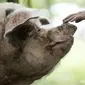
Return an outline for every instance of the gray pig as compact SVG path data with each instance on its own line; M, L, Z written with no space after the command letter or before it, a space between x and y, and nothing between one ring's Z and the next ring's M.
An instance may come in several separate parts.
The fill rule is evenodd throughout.
M73 43L73 37L72 37L77 28L73 25L68 23L65 23L60 26L56 27L51 27L51 29L45 29L45 25L42 29L42 25L44 25L50 24L48 20L44 19L40 19L38 15L36 15L37 11L38 10L30 10L26 8L21 7L20 9L15 7L15 8L11 6L15 5L11 3L13 5L8 7L7 5L9 4L5 4L4 8L2 3L0 6L0 85L29 85L35 81L36 80L41 78L50 72L60 60L62 58L67 54L71 47Z

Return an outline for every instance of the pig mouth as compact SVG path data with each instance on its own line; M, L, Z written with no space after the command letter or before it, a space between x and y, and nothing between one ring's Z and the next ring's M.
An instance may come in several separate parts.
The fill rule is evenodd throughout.
M68 37L66 40L63 40L63 41L51 41L47 47L51 47L52 49L53 47L64 44L68 42L69 45L69 41L72 41L73 44L73 36ZM70 42L71 43L71 42Z
M62 57L66 55L70 50L73 44L74 38L72 36L71 38L65 41L59 42L52 42L45 48L49 51L47 52L50 52L50 55L55 56L61 56Z

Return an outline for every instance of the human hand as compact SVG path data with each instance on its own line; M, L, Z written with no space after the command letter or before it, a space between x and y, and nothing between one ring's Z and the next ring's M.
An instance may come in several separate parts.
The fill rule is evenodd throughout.
M77 23L85 19L85 11L82 11L77 13L71 14L65 18L63 20L64 23L72 22L75 21Z

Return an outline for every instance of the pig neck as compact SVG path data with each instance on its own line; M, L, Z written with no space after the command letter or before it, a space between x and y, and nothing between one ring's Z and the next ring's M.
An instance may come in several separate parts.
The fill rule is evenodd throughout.
M8 60L7 61L13 57L16 57L19 51L19 55L20 53L19 46L17 44L17 47L15 47L12 45L7 37L6 37L2 39L1 38L0 45L0 60L6 60L4 61Z

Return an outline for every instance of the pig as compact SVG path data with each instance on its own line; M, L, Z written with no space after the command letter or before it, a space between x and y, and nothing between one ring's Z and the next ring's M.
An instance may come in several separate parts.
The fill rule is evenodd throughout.
M39 11L37 10L30 10L27 8L17 8L15 9L11 7L11 6L7 8L7 5L5 3L4 9L2 6L4 5L2 4L1 3L0 7L2 7L3 9L0 8L0 85L28 85L32 84L35 80L39 79L48 74L57 64L69 51L71 48L73 44L74 39L73 35L75 32L77 28L77 27L72 24L68 23L64 23L59 26L54 27L50 27L50 29L46 29L46 25L50 25L50 22L46 19L41 19L39 15L37 15L35 14ZM44 28L43 26L44 24Z

